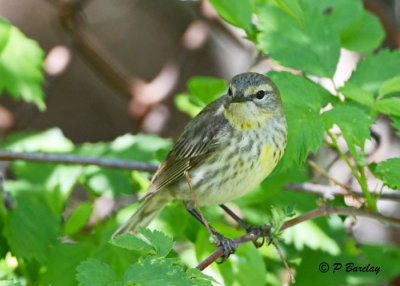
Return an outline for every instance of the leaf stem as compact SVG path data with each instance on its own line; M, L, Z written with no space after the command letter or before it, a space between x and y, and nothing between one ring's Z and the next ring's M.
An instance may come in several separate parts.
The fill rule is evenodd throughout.
M334 146L337 150L340 155L347 164L360 185L368 204L372 211L376 212L377 210L376 202L372 197L368 189L366 178L362 168L361 170L359 167L360 174L359 175L356 169L355 169L348 158L345 154L341 149L334 135L328 130L327 129L327 133L331 139Z

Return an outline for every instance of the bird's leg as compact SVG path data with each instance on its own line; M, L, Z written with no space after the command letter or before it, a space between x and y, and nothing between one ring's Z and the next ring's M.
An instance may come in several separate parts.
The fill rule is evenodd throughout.
M232 254L236 251L236 246L235 242L231 239L227 238L218 232L210 226L208 222L205 218L201 210L191 184L191 179L187 171L184 172L195 204L199 212L197 212L195 208L190 204L184 202L185 207L189 213L195 217L198 221L204 225L212 236L216 236L218 240L217 246L222 246L224 250L224 254L221 257L221 261L216 263L222 263Z
M222 246L224 250L224 254L221 257L221 261L217 261L217 263L222 263L232 254L236 251L236 243L231 239L227 238L215 230L212 226L208 224L208 227L211 235L217 237L217 246ZM206 225L203 220L201 215L197 212L195 208L190 208L186 203L185 206L188 212L192 215L201 223L205 226L207 226Z
M219 206L230 216L236 221L245 229L247 233L254 233L258 237L262 237L262 242L254 241L253 242L257 249L263 245L265 241L265 237L266 237L270 238L269 239L268 245L272 242L273 238L271 231L271 226L270 224L266 224L258 226L250 226L243 220L239 217L231 210L223 204Z

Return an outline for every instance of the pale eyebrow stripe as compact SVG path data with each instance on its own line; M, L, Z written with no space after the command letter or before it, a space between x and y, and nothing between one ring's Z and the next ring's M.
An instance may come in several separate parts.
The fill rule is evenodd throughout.
M264 84L259 87L252 87L252 86L246 89L244 93L244 96L249 96L260 90L263 90L267 92L271 92L273 91L273 87L267 83L265 84Z

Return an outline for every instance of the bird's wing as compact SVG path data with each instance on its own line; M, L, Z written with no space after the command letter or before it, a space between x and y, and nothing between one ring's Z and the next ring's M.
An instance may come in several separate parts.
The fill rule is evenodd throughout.
M184 172L190 170L202 162L217 148L219 144L216 139L218 133L227 122L223 112L223 105L226 99L226 95L209 104L185 127L183 132L153 177L150 187L145 197L147 197L166 186L177 181L179 179L184 176Z

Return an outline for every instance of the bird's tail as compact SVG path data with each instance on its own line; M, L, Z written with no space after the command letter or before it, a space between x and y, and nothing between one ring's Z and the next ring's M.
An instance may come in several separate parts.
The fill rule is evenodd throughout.
M137 211L112 235L112 240L118 235L127 232L135 232L139 226L145 227L149 225L152 220L157 216L168 202L172 200L172 197L166 192L159 192L147 197L143 200L141 205Z

